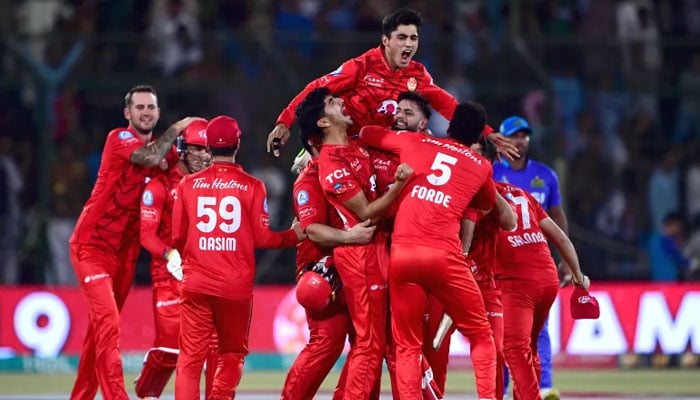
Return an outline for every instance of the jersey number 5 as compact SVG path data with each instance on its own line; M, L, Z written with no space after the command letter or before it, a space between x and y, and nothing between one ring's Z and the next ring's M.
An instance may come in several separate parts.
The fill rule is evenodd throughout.
M443 153L438 152L435 157L431 166L431 170L440 172L439 176L434 173L431 174L426 177L429 183L435 186L439 186L443 185L447 183L451 177L451 170L450 166L456 165L458 159Z
M239 199L233 196L229 196L223 197L217 207L217 197L199 196L197 202L197 218L203 218L195 225L202 233L209 233L213 231L217 225L218 220L221 218L222 222L218 224L219 229L225 233L231 233L235 232L240 228L241 220L241 204Z

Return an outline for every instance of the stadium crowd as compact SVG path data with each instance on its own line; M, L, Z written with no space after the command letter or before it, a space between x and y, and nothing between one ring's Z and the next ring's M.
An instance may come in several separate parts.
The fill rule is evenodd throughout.
M381 18L395 7L406 6L422 11L424 19L417 58L429 68L436 82L462 101L474 98L486 106L492 127L509 115L522 114L533 127L531 150L534 158L551 163L558 172L573 241L588 275L594 280L696 280L700 253L700 50L700 2L690 0L680 2L631 0L509 2L505 0L440 1L304 0L257 1L215 0L96 1L92 0L0 0L1 35L0 122L0 220L2 224L0 283L73 284L75 280L68 256L67 241L94 182L106 133L124 120L117 108L125 89L142 82L157 86L163 114L156 135L184 115L235 115L249 143L237 160L267 184L272 227L288 226L291 219L290 192L293 179L287 168L295 151L287 149L278 160L264 153L265 138L280 110L307 81L333 70L344 60L378 44ZM293 251L260 252L259 282L293 282ZM43 185L50 189L49 214L43 216L38 203ZM48 162L50 182L37 182L42 156ZM437 135L445 131L447 124L435 117L430 126ZM137 281L148 282L147 259L143 259ZM41 134L50 135L51 149L39 147ZM298 132L293 128L292 147L297 145ZM288 270L268 266L288 262Z

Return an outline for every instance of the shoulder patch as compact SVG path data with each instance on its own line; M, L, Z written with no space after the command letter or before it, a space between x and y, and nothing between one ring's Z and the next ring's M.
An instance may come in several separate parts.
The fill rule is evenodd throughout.
M149 206L153 205L154 201L154 197L152 192L149 190L145 190L142 195L142 201L145 206Z
M130 131L126 130L123 130L118 133L118 138L122 140L130 139L134 137L132 133Z
M300 190L297 194L296 198L298 206L302 206L308 203L309 199L308 191L304 190Z
M265 198L264 201L263 206L263 210L264 208L265 213L269 213L269 210L267 198Z

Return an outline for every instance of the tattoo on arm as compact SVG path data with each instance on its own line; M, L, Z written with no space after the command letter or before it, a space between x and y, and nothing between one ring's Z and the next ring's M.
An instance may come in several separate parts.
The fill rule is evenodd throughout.
M131 161L138 164L150 167L158 165L170 149L175 139L180 133L176 126L170 126L161 136L154 141L137 148L131 155Z

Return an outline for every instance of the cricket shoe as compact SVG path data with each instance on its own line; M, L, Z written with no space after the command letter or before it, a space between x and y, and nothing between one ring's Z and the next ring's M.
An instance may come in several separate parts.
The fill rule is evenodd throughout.
M540 389L540 393L542 400L560 400L560 393L557 389L551 388L542 388L544 389Z

